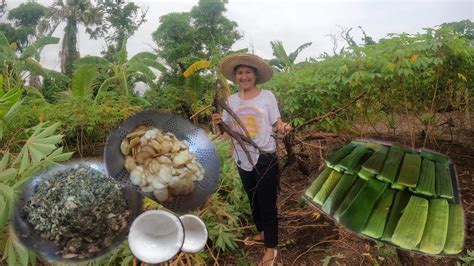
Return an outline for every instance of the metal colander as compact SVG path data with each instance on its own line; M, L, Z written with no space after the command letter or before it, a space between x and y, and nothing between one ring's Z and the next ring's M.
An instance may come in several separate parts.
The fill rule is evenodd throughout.
M185 213L191 210L198 209L216 188L219 181L220 171L220 164L218 155L212 143L204 130L194 125L188 120L170 113L151 111L142 111L121 124L108 138L104 150L104 161L108 174L126 186L132 188L136 191L158 202L167 208L178 213ZM124 161L125 159L120 150L120 145L122 140L137 127L141 125L156 127L164 132L171 132L180 140L185 140L189 143L189 151L195 154L197 159L205 169L204 179L200 181L194 181L194 191L188 195L174 196L171 200L164 202L157 201L152 193L143 192L139 186L132 184L129 177L129 173L124 167Z

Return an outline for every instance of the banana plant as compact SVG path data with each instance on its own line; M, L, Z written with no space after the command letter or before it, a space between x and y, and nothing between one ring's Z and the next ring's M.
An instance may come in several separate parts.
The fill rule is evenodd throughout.
M59 146L65 136L55 133L60 124L56 123L51 125L40 124L30 129L31 134L29 138L25 140L21 140L16 143L22 143L20 152L16 154L9 152L15 147L8 147L2 153L2 157L0 163L0 233L6 234L6 242L5 251L2 260L6 261L8 265L36 265L36 256L29 251L17 240L10 227L9 231L2 232L6 227L12 215L16 201L25 183L33 176L43 169L53 165L69 160L73 153L71 152L63 152L63 147Z
M80 67L74 72L72 77L71 84L71 88L68 90L60 92L56 96L59 101L66 101L70 100L74 98L79 98L83 100L90 99L94 99L93 93L94 93L93 89L97 82L97 78L98 76L97 72L94 68Z
M115 62L111 62L104 58L96 56L87 56L76 61L76 67L94 67L108 70L110 76L100 85L96 98L109 88L111 88L124 95L128 96L130 93L129 84L133 85L137 82L141 81L149 85L153 83L156 78L156 76L152 69L163 72L167 69L157 61L157 55L147 52L139 53L127 60L127 53L124 49L117 53Z
M282 41L272 41L271 44L273 50L273 54L276 58L269 61L269 64L273 66L277 71L282 72L286 72L294 70L295 65L295 61L300 52L311 45L311 42L305 43L301 45L293 52L288 55L283 45Z
M53 37L42 37L26 48L25 48L21 54L16 54L16 44L12 43L10 44L3 32L0 32L0 72L3 76L3 90L7 91L15 87L22 86L23 81L31 75L41 76L46 77L50 75L56 75L55 71L50 70L43 68L39 62L41 49L47 45L59 43L59 38Z
M243 53L247 52L247 49L243 49L236 51L231 51L226 53L222 56L215 52L213 52L209 60L200 59L192 64L182 73L185 78L189 78L193 74L203 69L210 69L212 77L220 83L223 88L226 99L230 94L230 88L225 77L221 74L218 68L220 60L227 55L235 53ZM210 49L215 50L216 49ZM195 86L190 86L193 87Z
M4 76L0 75L0 141L3 139L4 125L9 122L18 110L22 102L21 97L23 91L17 87L12 88L14 89L8 90L5 94L2 88L3 86L3 77Z

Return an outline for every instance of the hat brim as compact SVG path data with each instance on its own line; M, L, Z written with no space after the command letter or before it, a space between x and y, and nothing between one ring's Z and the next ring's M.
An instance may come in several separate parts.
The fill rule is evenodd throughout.
M257 73L256 84L261 84L266 82L271 79L273 71L270 65L265 61L261 58L255 55L249 54L234 54L226 57L221 61L220 70L223 75L229 80L235 83L236 81L234 68L240 65L244 65L252 67L256 69Z

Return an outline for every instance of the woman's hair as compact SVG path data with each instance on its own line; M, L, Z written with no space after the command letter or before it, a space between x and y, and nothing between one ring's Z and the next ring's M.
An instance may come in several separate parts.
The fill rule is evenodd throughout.
M241 67L248 67L252 69L256 75L257 77L258 75L258 71L256 67L255 69L255 67L243 64L238 64L240 65L235 66L233 70L234 74L235 74L238 68Z

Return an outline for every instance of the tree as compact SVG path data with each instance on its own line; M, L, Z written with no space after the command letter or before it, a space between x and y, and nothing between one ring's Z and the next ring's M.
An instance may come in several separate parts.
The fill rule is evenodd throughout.
M186 12L181 13L171 13L160 17L160 25L156 31L152 35L153 39L159 48L159 56L164 59L164 60L171 69L171 71L178 75L186 68L186 61L190 61L189 58L202 58L202 43L197 42L195 30L191 23L191 16Z
M217 0L200 0L197 6L193 7L191 12L175 13L168 14L160 18L160 25L157 30L153 33L153 39L158 46L160 56L171 67L171 75L181 82L183 82L181 75L186 68L198 60L204 59L208 60L213 53L223 54L229 51L234 42L241 38L241 36L236 29L238 23L231 21L224 16L226 1Z
M363 35L361 39L364 43L359 45L354 39L354 38L351 34L352 28L345 28L338 26L341 31L337 34L332 34L328 35L331 39L333 46L332 50L334 56L341 55L346 51L350 50L351 51L357 51L358 48L370 46L376 44L376 43L371 36L368 36L361 26L357 26L361 31ZM325 52L321 56L321 58L328 58L332 56ZM344 43L339 51L337 51L341 38L344 42ZM347 48L345 44L349 46Z
M4 16L3 15L5 14L6 8L6 4L7 6L6 0L2 0L0 3L0 18Z
M104 22L100 33L105 36L105 40L107 45L107 50L102 54L109 60L113 60L115 53L123 49L127 48L122 46L124 45L126 40L130 38L142 24L146 21L145 17L147 13L148 9L143 10L133 3L127 3L123 0L105 0L99 4L99 7L105 15Z
M4 34L0 31L0 76L3 86L3 90L8 91L14 88L23 86L23 79L25 79L27 75L37 75L44 76L55 75L55 72L50 70L44 69L40 64L38 59L40 50L45 46L51 44L57 44L60 39L53 37L42 37L29 46L25 48L23 52L18 54L14 48L10 44L10 43Z
M36 27L39 23L42 18L46 15L48 9L44 6L35 2L29 2L21 4L17 7L9 11L7 18L13 23L0 23L0 31L3 31L8 40L16 43L16 47L20 52L31 43L37 39L37 34Z
M273 50L273 54L276 58L270 60L269 63L271 65L278 71L283 72L287 72L294 69L296 59L300 52L311 45L313 43L309 42L301 45L293 52L288 55L285 50L281 41L272 41L271 44Z
M450 27L453 31L454 33L459 34L469 39L470 40L474 40L474 23L467 19L466 20L462 20L458 22L454 22L446 23L441 24L441 27Z
M230 50L231 46L243 36L237 31L237 23L228 19L223 15L226 10L225 5L228 1L220 0L200 0L197 6L193 7L190 13L197 35L197 40L203 44L204 51L207 57L211 56L211 48L214 49L214 48L222 54Z
M66 22L66 24L62 41L62 46L60 54L61 60L61 71L67 75L71 75L73 71L73 62L80 57L77 48L77 42L78 24L83 24L86 28L86 32L89 33L92 38L97 38L100 30L97 26L101 24L102 20L102 14L99 9L93 6L89 0L58 0L49 8L49 12L47 16L49 20L48 26L43 28L44 29L55 28L60 22Z

